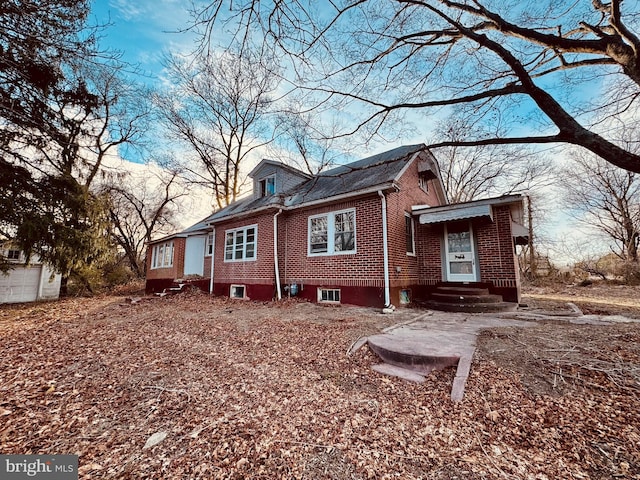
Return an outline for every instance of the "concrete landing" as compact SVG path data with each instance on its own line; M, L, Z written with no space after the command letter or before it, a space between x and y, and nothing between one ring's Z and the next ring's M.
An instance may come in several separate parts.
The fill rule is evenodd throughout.
M423 312L404 322L385 328L381 334L359 338L348 351L349 355L366 344L386 363L372 367L378 372L415 381L419 381L412 374L423 378L434 370L456 366L457 368L451 391L451 399L456 402L463 399L466 382L471 368L478 335L482 330L506 326L529 327L542 320L565 321L569 323L599 325L610 325L618 323L635 322L639 320L618 316L583 315L579 308L573 304L567 304L568 309L564 311L544 311L524 308L515 312L477 314L473 313L430 311Z
M428 312L420 315L413 320L386 329L384 333L367 337L367 344L389 366L412 372L423 377L433 371L453 366L457 368L451 391L451 399L456 402L462 400L466 383L471 367L478 334L484 329L505 326L516 326L525 327L535 325L534 322L488 315L436 312ZM389 370L381 369L379 364L374 370L387 374L404 377Z

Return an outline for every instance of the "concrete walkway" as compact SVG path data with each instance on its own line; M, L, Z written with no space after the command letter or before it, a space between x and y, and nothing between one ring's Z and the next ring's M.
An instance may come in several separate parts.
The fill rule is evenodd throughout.
M371 368L382 374L397 376L413 382L423 382L427 374L434 370L457 365L456 375L451 389L451 399L456 402L462 400L466 382L470 371L478 335L482 330L506 326L527 327L534 326L538 320L560 319L573 323L585 323L602 325L635 320L622 317L583 316L581 311L574 305L569 304L566 312L536 312L524 311L505 313L481 314L457 313L427 311L408 321L386 328L381 334L370 336L354 344L350 351L356 350L366 343L384 362Z

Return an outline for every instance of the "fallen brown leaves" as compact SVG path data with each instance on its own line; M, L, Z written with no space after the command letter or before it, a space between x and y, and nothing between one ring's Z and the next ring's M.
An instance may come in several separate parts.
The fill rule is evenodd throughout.
M511 330L483 338L487 343L474 362L463 402L454 405L449 398L454 370L433 373L422 386L382 376L369 369L376 360L364 347L350 358L344 353L356 339L399 319L358 308L326 308L289 301L280 305L225 301L202 295L181 295L131 304L114 298L72 300L29 306L0 308L0 452L5 453L78 453L82 478L435 478L640 478L640 408L637 389L629 379L565 364L563 389L534 391L521 381L522 373L493 350L515 349L515 358L525 358L523 343L537 355L550 380L556 365L543 363L540 344L530 343L529 331ZM638 325L626 325L615 351L627 367L637 368ZM573 337L576 348L592 334L605 338L619 327L578 326L585 335ZM541 335L556 339L565 325L552 325Z

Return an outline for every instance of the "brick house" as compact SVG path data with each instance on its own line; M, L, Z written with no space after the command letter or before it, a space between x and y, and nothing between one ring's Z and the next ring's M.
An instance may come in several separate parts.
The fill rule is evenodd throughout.
M519 194L453 205L448 204L435 160L424 144L401 147L312 176L276 161L263 160L248 175L253 181L253 194L218 211L182 232L151 242L147 256L147 293L159 292L178 281L192 283L213 294L245 299L266 300L292 295L321 303L341 303L379 307L404 304L427 299L437 286L445 282L485 285L511 302L519 302L519 284L514 238L522 233L523 199Z

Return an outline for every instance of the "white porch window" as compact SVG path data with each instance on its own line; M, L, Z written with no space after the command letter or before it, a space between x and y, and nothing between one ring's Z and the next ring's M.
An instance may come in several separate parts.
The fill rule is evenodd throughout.
M172 267L173 263L174 249L174 243L175 242L171 241L160 244L154 245L152 252L152 258L151 267L152 269L161 268L165 268Z

